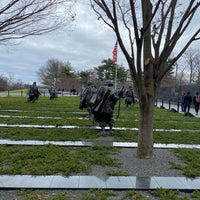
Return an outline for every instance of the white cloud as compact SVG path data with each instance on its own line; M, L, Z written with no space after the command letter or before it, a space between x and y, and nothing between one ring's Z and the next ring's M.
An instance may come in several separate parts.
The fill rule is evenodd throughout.
M77 71L81 71L86 69L95 67L99 65L103 59L112 58L112 52L116 39L114 34L112 30L103 24L100 23L94 13L90 9L88 5L82 2L82 3L77 4L76 14L77 12L76 19L72 27L65 32L63 31L58 31L41 36L29 37L20 42L18 45L12 46L1 46L0 65L0 74L7 75L14 75L14 79L19 80L19 79L26 83L31 83L34 81L39 81L36 73L40 67L44 66L48 60L53 58L57 59L61 61L69 61L72 65L73 68Z
M103 59L112 58L112 52L116 39L114 32L102 22L98 21L97 17L87 4L87 1L78 1L76 7L76 19L72 26L66 28L66 30L59 30L55 32L40 36L30 37L26 38L17 45L13 46L1 46L0 63L0 75L13 76L17 80L21 80L26 83L31 83L34 81L39 81L36 73L40 67L44 66L48 60L54 58L64 62L69 61L72 65L72 66L76 71L80 71L98 66ZM119 48L118 49L118 63L127 66L125 59Z
M116 37L113 31L103 23L97 20L97 17L86 2L83 1L76 4L76 19L71 27L66 32L62 31L58 31L41 36L29 37L25 39L15 46L2 46L2 52L0 56L0 74L7 75L13 75L16 80L20 79L26 83L31 83L34 81L39 81L36 73L40 67L44 66L48 60L54 58L63 61L69 61L72 65L72 66L76 71L80 71L95 67L101 64L102 59L112 58L112 51L116 41ZM118 53L118 60L120 64L123 63L126 67L126 62L119 48Z

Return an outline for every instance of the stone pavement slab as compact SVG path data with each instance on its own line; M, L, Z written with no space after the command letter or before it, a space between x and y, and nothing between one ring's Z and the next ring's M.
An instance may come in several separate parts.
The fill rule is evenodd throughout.
M61 146L73 146L77 147L96 146L109 146L123 148L137 148L137 143L135 142L121 142L101 141L91 142L73 141L48 141L30 140L14 140L4 139L0 139L0 145L19 145L34 146L38 146L51 144ZM193 144L195 145L189 144L167 144L155 143L154 148L172 149L179 148L195 148L200 149L200 145L198 144Z
M47 129L53 128L70 129L76 129L74 128L86 129L84 128L91 129L100 130L102 129L98 126L70 126L72 125L68 126L48 125L39 125L33 124L35 125L25 124L0 124L0 127L5 128L13 128L17 127L24 128L30 128ZM177 129L153 129L153 131L158 131L169 132L167 131L174 132L180 132L184 131L193 132L199 133L200 131L200 130L196 130L184 129L185 130ZM139 130L138 128L134 128L118 127L113 127L113 130L120 130L124 131L129 130L135 130L135 131ZM109 130L109 127L105 127L105 130Z
M200 190L200 178L194 178L194 179L183 177L157 177L153 176L148 177L126 176L104 176L100 177L94 176L70 176L66 177L62 176L42 176L20 175L2 175L0 178L0 189L17 189L21 188L28 189L88 189L95 188L119 190L123 189L138 189L149 190L161 188L179 190Z

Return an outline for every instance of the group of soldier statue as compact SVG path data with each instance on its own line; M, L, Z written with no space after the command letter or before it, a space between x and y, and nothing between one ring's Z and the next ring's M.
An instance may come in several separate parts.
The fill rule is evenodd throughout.
M133 91L131 86L126 92L123 87L121 90L118 90L114 89L112 80L107 80L97 91L96 87L91 83L93 82L88 82L86 88L81 92L80 97L80 103L79 108L82 109L86 108L92 121L97 122L98 122L100 127L101 127L101 135L104 136L106 135L106 131L105 128L107 124L109 127L109 134L112 134L113 128L112 130L114 123L113 112L115 105L120 98L125 98L126 106L130 105L133 106L135 102L134 95Z
M58 98L58 94L54 86L52 84L49 89L50 100L51 99Z
M134 88L130 85L129 87L125 92L124 96L125 100L125 104L128 109L129 104L131 107L134 107L134 105L136 102L135 95L133 89Z
M34 102L39 99L39 97L41 94L38 89L38 88L35 81L34 83L33 81L33 84L29 86L29 88L27 94L28 95L27 102Z
M41 94L38 89L37 84L36 86L36 82L33 82L33 84L29 86L29 88L27 94L28 95L27 102L34 102L39 99L39 97ZM53 99L58 97L58 94L54 86L52 85L51 85L48 91L49 91L50 99Z

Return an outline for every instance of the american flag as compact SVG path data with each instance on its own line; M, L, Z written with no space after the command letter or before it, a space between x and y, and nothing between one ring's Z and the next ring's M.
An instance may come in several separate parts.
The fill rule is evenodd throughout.
M116 42L112 52L113 56L113 62L116 63L117 61L117 42Z

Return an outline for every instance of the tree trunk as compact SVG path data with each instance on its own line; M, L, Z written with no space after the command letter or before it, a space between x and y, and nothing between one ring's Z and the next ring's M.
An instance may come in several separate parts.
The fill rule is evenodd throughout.
M149 159L153 157L153 122L154 104L154 98L152 97L151 96L148 100L140 103L140 116L139 127L138 142L137 157L141 159Z
M143 29L141 33L143 40L143 49L144 75L144 79L141 86L140 93L140 115L139 128L138 145L137 154L138 158L144 159L148 159L153 157L153 124L154 102L155 96L154 89L155 85L154 84L154 66L152 61L151 44L151 27L149 21L151 19L152 15L152 5L150 0L145 0L147 1L141 1L142 5L143 21Z

